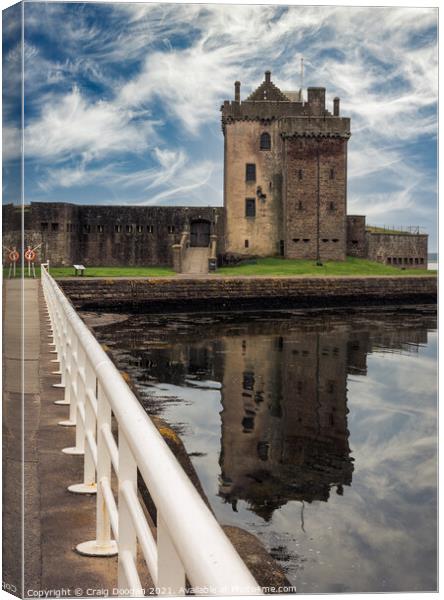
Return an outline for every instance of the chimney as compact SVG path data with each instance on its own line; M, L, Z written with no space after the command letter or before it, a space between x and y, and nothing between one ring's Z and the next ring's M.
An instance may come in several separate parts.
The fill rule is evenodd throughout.
M333 112L334 116L339 116L340 114L340 99L337 97L335 97L333 101Z
M235 102L240 102L240 89L241 83L238 81L236 81L234 85L235 85Z
M265 81L266 83L270 83L271 81L271 71L267 70L265 73Z

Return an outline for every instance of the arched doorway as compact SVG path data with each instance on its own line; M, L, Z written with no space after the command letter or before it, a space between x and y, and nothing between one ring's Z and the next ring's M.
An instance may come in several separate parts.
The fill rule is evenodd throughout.
M190 227L190 246L195 247L208 247L210 242L210 237L211 223L206 220L196 220L191 222Z

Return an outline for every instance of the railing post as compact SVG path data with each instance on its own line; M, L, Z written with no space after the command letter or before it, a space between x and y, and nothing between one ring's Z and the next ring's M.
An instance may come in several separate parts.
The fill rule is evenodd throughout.
M118 578L118 589L124 591L124 596L129 595L133 597L144 595L138 575L135 567L137 559L137 539L136 532L131 515L130 508L124 493L124 487L127 486L131 487L137 498L137 466L122 429L119 429L118 441L119 449L119 471L118 478L119 482L118 501L119 545Z
M66 426L76 426L76 396L73 389L72 383L75 378L77 365L76 364L75 350L76 338L75 332L65 316L66 324L66 352L65 375L65 401L70 407L68 420L59 421L59 425Z
M68 490L74 493L92 494L96 493L96 458L93 453L91 446L91 442L96 443L96 415L95 410L92 404L92 398L95 398L96 378L94 371L84 351L83 353L82 365L78 373L79 391L78 395L81 401L78 407L76 437L76 446L83 442L84 452L84 472L83 483L69 486ZM80 412L80 406L83 406L84 423ZM77 438L77 433L84 436L81 442ZM82 431L79 431L79 424L82 423Z
M185 585L185 573L183 565L175 548L166 524L161 515L161 507L157 507L157 537L158 559L158 581L157 586L160 590L164 590L163 594L159 592L160 595L170 595L179 596L184 595Z
M98 385L97 408L97 483L96 506L96 539L78 544L76 550L81 554L89 556L113 556L118 553L116 541L111 539L111 524L101 483L104 480L111 481L111 460L107 448L102 429L105 425L111 428L111 408L105 396L101 384Z
M67 454L84 454L85 440L85 427L84 418L85 414L84 410L85 400L84 366L85 362L85 354L76 332L73 331L72 350L72 364L71 389L71 397L76 399L74 403L71 402L70 411L70 421L74 421L76 428L75 432L76 436L76 446L65 448L62 451ZM74 418L72 418L71 411L72 406L75 406Z
M66 316L61 307L55 302L55 316L57 323L57 330L59 343L57 347L58 351L58 358L51 362L58 362L60 366L61 380L65 389L64 399L54 401L54 404L61 405L69 405L70 403L69 397L66 388L67 388L66 377L66 367L68 347L68 333L67 329L68 325Z

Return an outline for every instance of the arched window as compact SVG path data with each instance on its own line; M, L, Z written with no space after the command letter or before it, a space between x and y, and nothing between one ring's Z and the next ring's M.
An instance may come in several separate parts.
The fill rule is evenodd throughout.
M260 139L260 149L263 150L270 150L271 148L271 138L269 133L265 132L261 134Z

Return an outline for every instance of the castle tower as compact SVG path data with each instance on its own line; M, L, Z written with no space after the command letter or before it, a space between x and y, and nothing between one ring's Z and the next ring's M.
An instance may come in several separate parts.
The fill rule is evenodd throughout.
M325 107L325 88L308 88L307 102L303 100L302 92L283 92L271 82L271 73L267 70L263 83L245 100L241 100L240 82L235 83L235 101L225 101L222 107L222 127L225 139L224 158L224 203L226 214L225 254L267 256L279 254L291 258L344 260L346 255L347 142L350 136L350 119L340 117L339 98L334 98L332 115Z

